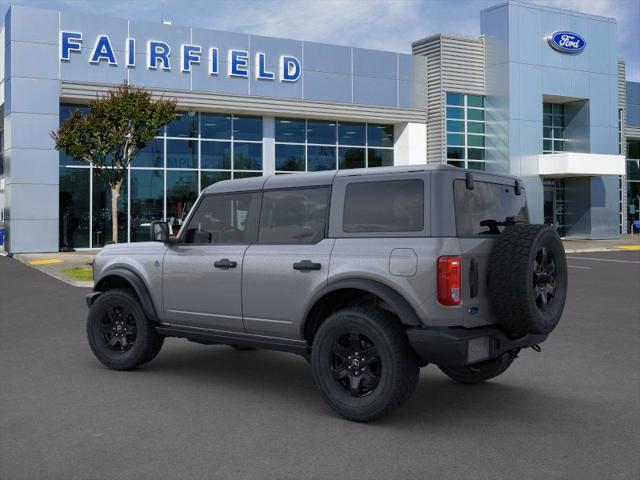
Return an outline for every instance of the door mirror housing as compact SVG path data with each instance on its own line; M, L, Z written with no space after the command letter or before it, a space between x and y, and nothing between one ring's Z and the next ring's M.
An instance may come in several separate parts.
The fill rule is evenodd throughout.
M165 243L169 243L170 239L170 231L168 223L165 221L152 221L150 227L150 240Z

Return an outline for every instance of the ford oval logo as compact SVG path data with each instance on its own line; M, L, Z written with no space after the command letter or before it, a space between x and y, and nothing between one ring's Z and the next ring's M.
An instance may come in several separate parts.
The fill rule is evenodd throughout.
M565 31L558 31L546 37L550 46L559 52L571 54L578 54L582 52L586 46L586 42L583 37L573 32Z

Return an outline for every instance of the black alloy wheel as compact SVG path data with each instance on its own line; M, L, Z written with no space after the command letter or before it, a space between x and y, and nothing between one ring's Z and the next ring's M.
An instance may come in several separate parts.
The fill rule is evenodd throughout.
M535 302L538 309L542 312L549 308L555 296L556 286L556 267L552 252L545 247L541 247L537 252L535 256L533 268L533 287Z
M380 382L382 374L382 365L380 356L376 347L370 339L361 333L355 331L338 338L334 343L332 351L333 356L332 363L332 374L337 383L354 397L363 397L372 393Z
M108 309L101 323L101 329L102 335L109 349L119 352L125 352L132 348L136 340L137 332L135 319L130 310L122 306L115 306Z

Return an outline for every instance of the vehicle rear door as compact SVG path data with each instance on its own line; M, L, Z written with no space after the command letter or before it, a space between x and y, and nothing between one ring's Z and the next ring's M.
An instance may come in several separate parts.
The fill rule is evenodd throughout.
M327 185L310 187L292 188L264 191L257 243L249 247L244 258L242 283L243 291L243 318L247 332L262 335L298 339L305 310L315 293L327 283L330 255L335 240L326 238L326 230L329 206L330 189Z

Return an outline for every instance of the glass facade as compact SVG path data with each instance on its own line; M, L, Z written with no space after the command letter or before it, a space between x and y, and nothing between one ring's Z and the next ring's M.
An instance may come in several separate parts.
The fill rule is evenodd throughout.
M484 97L452 92L446 92L446 125L447 163L459 167L480 170L485 170L486 165L485 152L486 145L485 138L485 116Z
M628 231L631 232L633 227L633 222L640 222L640 140L627 140L627 158L626 165L627 169L626 173L627 187L627 211Z
M159 132L157 137L146 145L136 156L129 169L127 178L121 189L118 205L119 241L147 241L150 221L167 219L176 234L202 188L221 180L262 175L262 117L190 112L178 112L173 121ZM111 191L107 185L86 162L74 160L60 152L60 245L76 248L97 248L112 240L111 215ZM75 109L87 113L86 105L60 104L60 121L64 122Z
M277 173L284 173L387 166L394 166L394 128L392 124L377 124L289 118L275 118L275 168Z
M560 104L545 103L543 105L543 154L565 152L565 122L564 105Z

